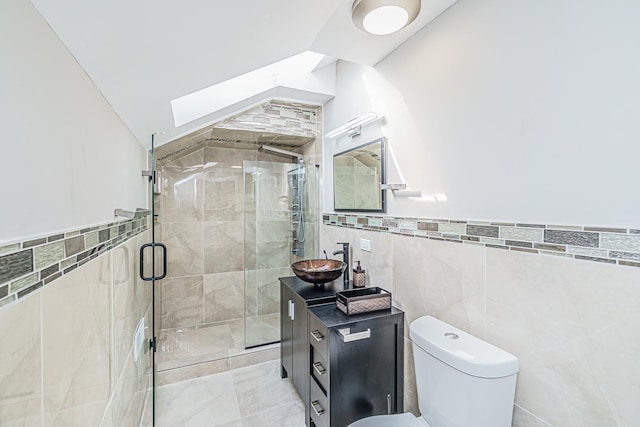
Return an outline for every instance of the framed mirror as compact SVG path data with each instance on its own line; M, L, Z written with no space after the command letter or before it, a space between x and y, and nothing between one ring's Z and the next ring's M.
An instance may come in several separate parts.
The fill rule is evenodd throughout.
M334 155L333 165L334 177L334 211L354 211L385 212L384 191L380 188L385 182L385 146L386 138L380 138L362 145Z

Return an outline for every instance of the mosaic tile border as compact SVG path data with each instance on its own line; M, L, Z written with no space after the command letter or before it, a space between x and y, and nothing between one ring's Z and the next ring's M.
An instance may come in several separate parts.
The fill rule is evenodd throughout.
M215 147L214 142L223 142L236 144L248 148L255 148L255 143L215 138L210 137L214 128L271 133L314 139L321 135L321 124L318 117L321 107L317 106L272 99L261 104L206 127L172 142L170 151L166 145L159 146L156 150L156 160L161 163L168 161L181 154L187 154L199 148L207 146Z
M456 243L478 245L491 248L565 257L581 260L636 267L640 267L640 229L532 224L497 222L463 221L457 220L373 216L342 214L331 214L323 213L323 223L327 225L390 233Z
M149 228L148 220L149 211L138 212L133 219L124 221L114 222L92 227L79 229L0 246L0 307L7 305L56 280L86 263L109 251L118 245L145 231Z

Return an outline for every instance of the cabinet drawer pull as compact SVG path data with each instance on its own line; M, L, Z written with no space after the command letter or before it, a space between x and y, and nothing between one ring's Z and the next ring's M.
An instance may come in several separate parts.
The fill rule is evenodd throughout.
M324 340L324 336L317 330L315 330L310 333L313 338L317 341L319 342Z
M368 328L364 331L353 333L350 332L350 328L346 328L342 329L338 329L344 342L350 342L370 338L370 329Z
M320 402L317 400L311 402L311 405L313 409L317 416L320 416L325 413L325 410L320 406Z
M292 321L295 320L295 304L293 300L288 300L288 316Z
M312 364L314 369L320 376L325 374L326 372L326 370L323 365L319 362L316 362Z

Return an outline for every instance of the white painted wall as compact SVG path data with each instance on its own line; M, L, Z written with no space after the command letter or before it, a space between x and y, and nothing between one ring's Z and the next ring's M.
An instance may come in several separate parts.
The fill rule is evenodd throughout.
M332 154L386 134L390 144L388 182L406 181L410 189L421 190L423 194L446 193L447 203L388 198L389 215L562 224L640 226L640 125L640 3L623 1L573 0L556 1L494 0L462 0L373 68L339 62L335 99L326 105L326 130L330 130L371 109L386 114L386 122L369 125L361 137L351 140L347 137L325 142L324 211L333 212Z
M0 181L1 206L0 213L0 243L113 220L113 208L133 209L147 206L146 183L139 171L146 169L147 157L144 148L133 136L82 69L28 0L3 1L0 17L0 85L0 114L2 126Z

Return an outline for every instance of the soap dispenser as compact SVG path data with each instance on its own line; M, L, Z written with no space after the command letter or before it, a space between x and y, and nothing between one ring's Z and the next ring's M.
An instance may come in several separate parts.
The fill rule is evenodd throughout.
M353 271L353 286L357 288L360 287L364 287L365 285L365 270L361 268L360 263L360 261L357 261L357 266Z

